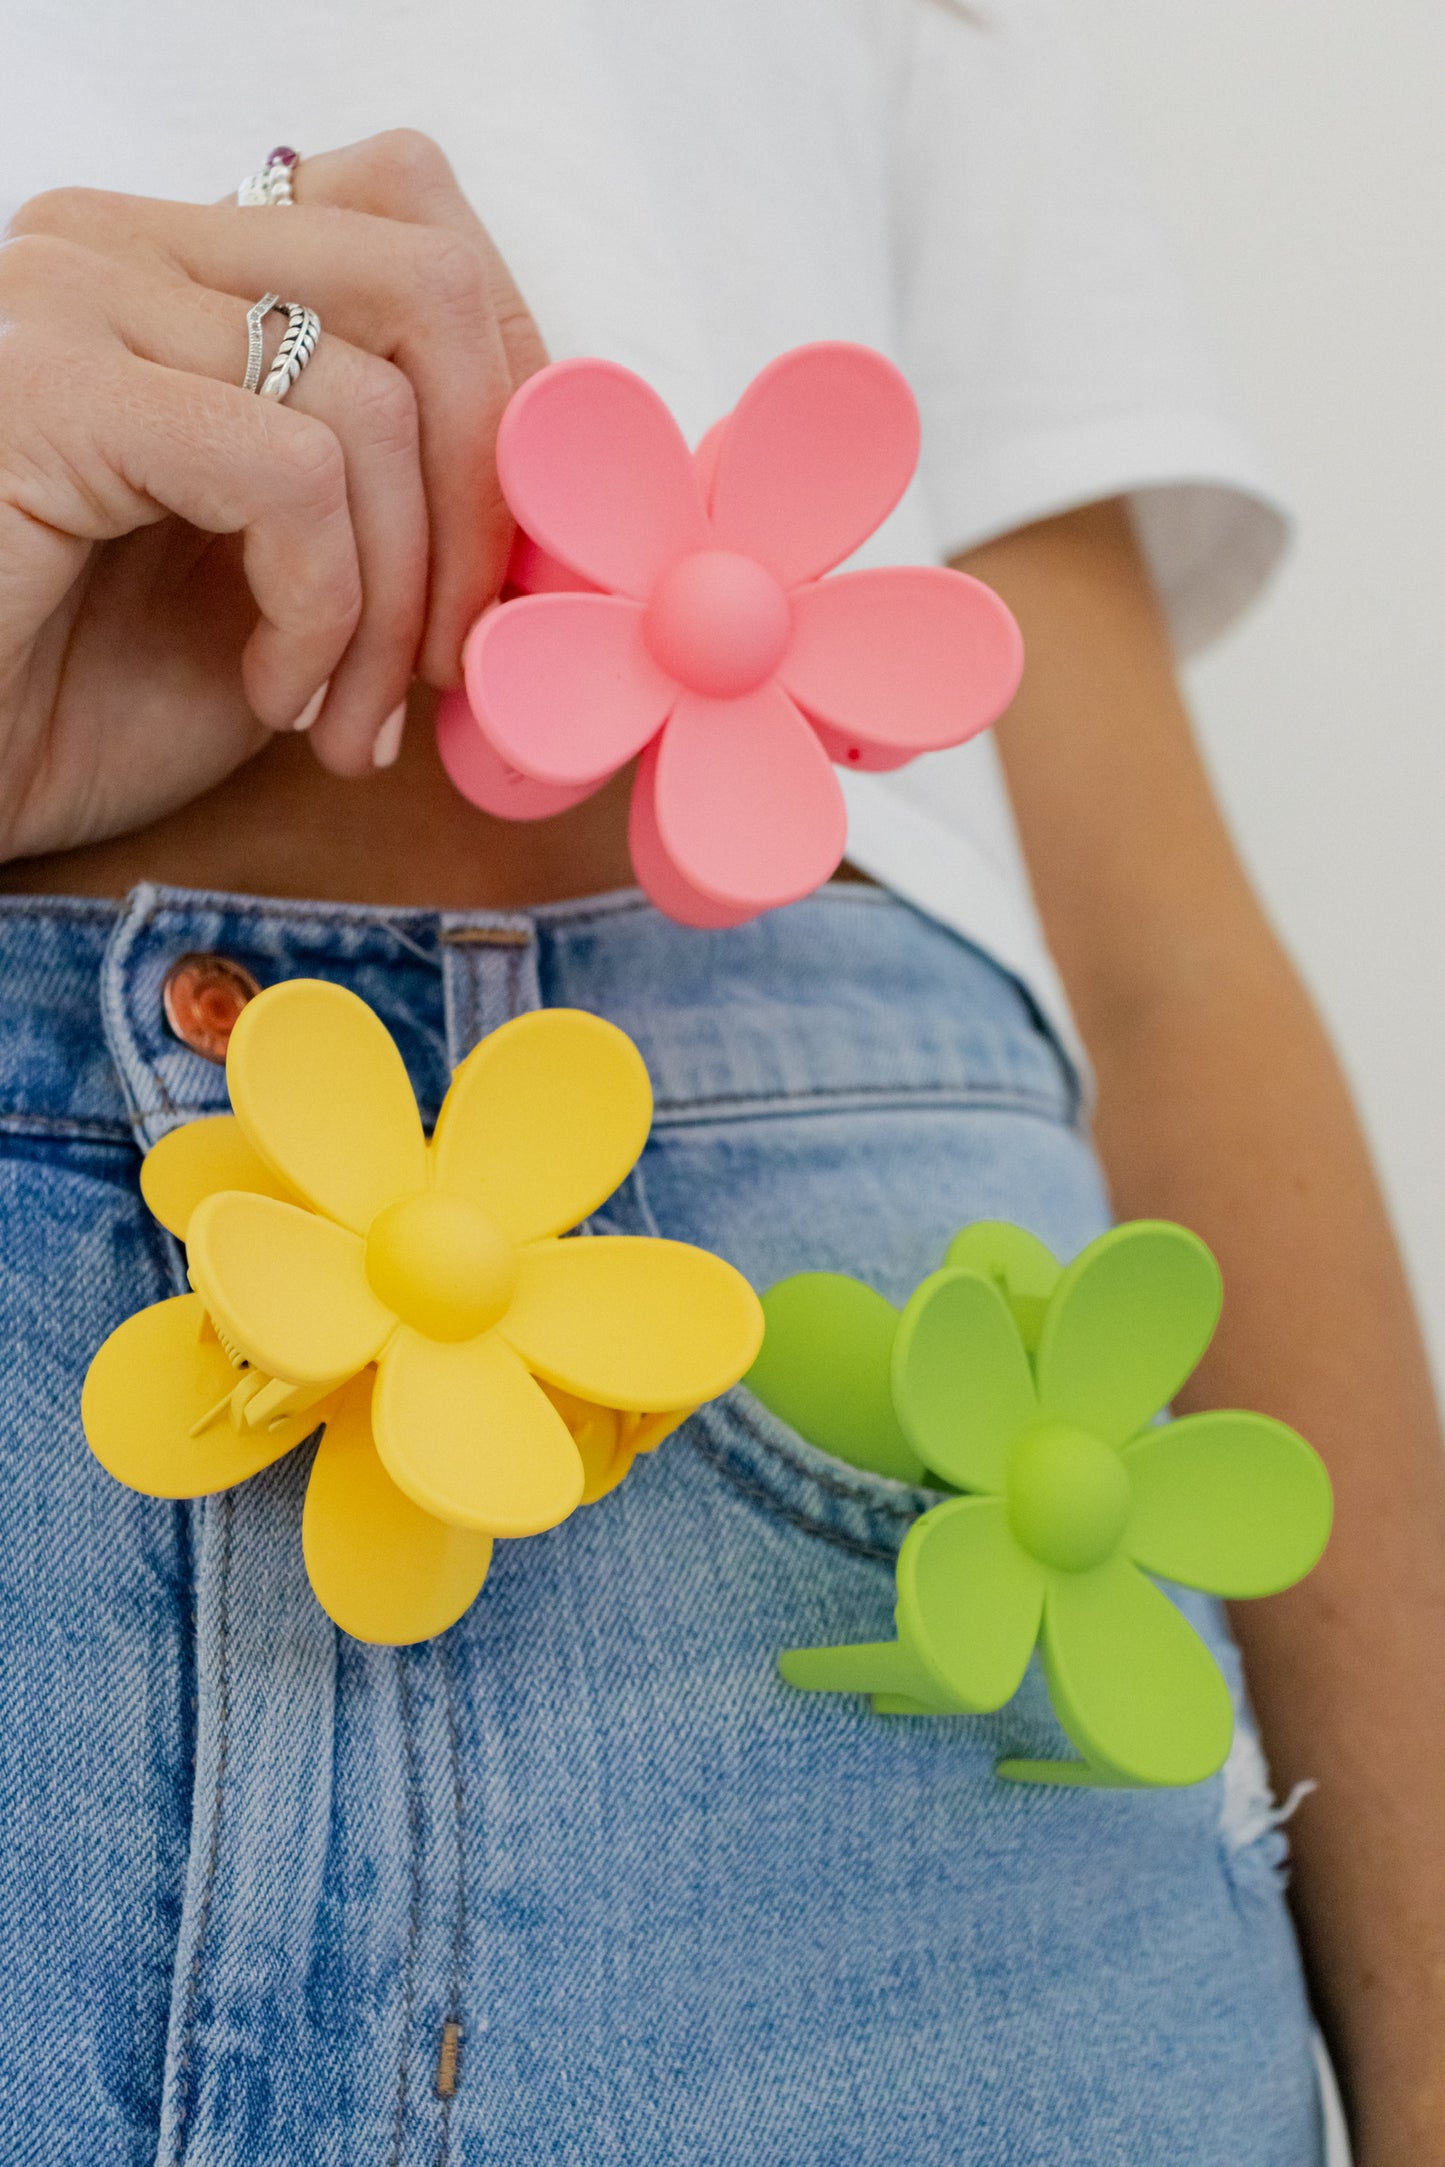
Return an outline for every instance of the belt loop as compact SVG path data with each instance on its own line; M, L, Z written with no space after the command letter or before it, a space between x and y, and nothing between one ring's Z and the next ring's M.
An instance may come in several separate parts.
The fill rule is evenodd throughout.
M510 1018L542 1007L538 965L538 948L535 924L524 915L487 916L471 913L442 916L440 941L442 953L448 1059L454 1068L482 1038Z
M174 958L150 938L160 892L150 883L135 888L122 905L101 966L99 994L103 1028L139 1148L146 1150L168 1131L199 1114L225 1111L228 1105L223 1067L198 1055L161 1025L164 981ZM196 912L197 925L205 929L216 915L203 909ZM199 932L193 946L210 945Z

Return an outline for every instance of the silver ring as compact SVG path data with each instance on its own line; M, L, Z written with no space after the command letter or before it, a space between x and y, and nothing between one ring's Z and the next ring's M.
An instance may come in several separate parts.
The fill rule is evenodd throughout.
M261 378L263 359L263 326L265 317L273 310L284 306L275 292L264 295L247 311L248 354L246 368L241 388L248 393L257 391Z
M259 396L279 400L284 398L312 357L320 335L320 319L314 310L294 302L281 302L289 317L289 323L269 372L259 388Z
M300 161L298 152L288 146L279 146L270 152L262 170L243 179L237 190L237 207L290 207L294 206L293 175Z

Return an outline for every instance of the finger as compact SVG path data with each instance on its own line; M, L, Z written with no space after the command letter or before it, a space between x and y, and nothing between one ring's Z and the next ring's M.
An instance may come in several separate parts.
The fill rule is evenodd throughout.
M22 214L30 230L62 231L99 250L142 259L204 285L248 300L274 289L317 308L325 328L391 362L408 376L416 392L431 543L431 584L420 668L433 684L459 683L461 645L473 620L500 589L513 529L494 469L496 429L513 384L503 322L515 330L516 293L496 254L449 227L415 225L358 211L302 204L275 215L225 206L201 207L67 189L34 200Z
M305 158L305 199L308 207L349 208L378 217L446 229L474 244L488 261L490 283L514 389L548 362L543 339L500 252L463 192L446 155L432 139L419 131L403 128L388 131L344 147Z
M424 626L427 570L427 518L420 466L416 402L408 379L389 364L324 332L313 358L288 395L287 408L324 423L341 446L345 466L346 498L361 577L362 605L356 629L332 677L312 730L313 750L331 771L349 776L371 771L386 723L405 702ZM146 277L125 266L111 266L100 282L99 297L118 336L143 360L232 382L240 376L245 345L245 312L239 301L192 285ZM393 758L400 742L393 730L381 748Z
M338 439L326 424L206 378L143 360L125 352L97 373L93 391L111 432L96 437L100 471L86 476L96 500L110 509L109 535L130 531L146 512L171 512L207 534L241 536L245 579L260 615L242 655L242 684L251 711L272 730L293 728L342 663L362 614L362 579L347 497L345 457Z
M85 542L115 539L173 514L205 534L240 537L243 567L259 616L242 655L243 686L254 714L270 728L288 728L341 662L361 614L360 572L347 502L344 453L326 424L201 374L159 364L134 353L115 320L128 295L134 339L172 314L193 324L205 313L190 289L142 277L65 241L29 235L5 247L7 280L46 295L44 332L19 313L7 332L7 351L27 416L26 458L6 473L6 499L22 517Z
M346 465L348 502L361 570L363 607L357 629L336 672L310 737L317 757L337 774L359 774L394 761L400 749L400 722L425 630L428 582L428 518L420 461L417 401L407 376L390 364L326 337L287 403L327 422L342 443Z
M340 208L451 233L478 252L506 360L506 377L478 409L479 432L490 453L508 398L549 360L545 343L501 253L467 199L443 150L424 133L403 127L305 158L304 201L309 208ZM494 528L499 555L474 568L460 554L434 566L433 607L434 631L423 660L430 674L440 683L459 629L463 640L477 616L476 593L485 590L485 605L494 599L510 553L512 520L495 480L495 461L489 457L482 479L484 531Z

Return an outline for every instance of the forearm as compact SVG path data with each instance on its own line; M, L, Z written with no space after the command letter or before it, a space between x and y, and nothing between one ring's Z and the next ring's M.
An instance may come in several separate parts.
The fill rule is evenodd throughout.
M1199 1231L1220 1256L1227 1291L1223 1323L1189 1403L1250 1406L1292 1421L1325 1455L1336 1489L1336 1528L1322 1565L1290 1595L1240 1606L1235 1620L1277 1784L1311 1775L1320 1785L1293 1823L1295 1904L1316 1998L1349 2089L1362 2167L1436 2167L1445 2160L1445 1467L1425 1363L1396 1252L1347 1092L1311 1005L1262 916L1220 818L1175 685L1167 636L1123 508L1103 504L1004 539L962 561L1002 591L1023 624L1029 659L1022 694L999 734L1040 907L1099 1075L1098 1141L1121 1214L1171 1216Z
M1319 2011L1338 2053L1363 2162L1445 2161L1445 1659L1445 1467L1421 1347L1387 1224L1338 1069L1296 978L1263 931L1198 972L1184 993L1143 1006L1126 1030L1094 1040L1100 1087L1098 1138L1120 1213L1173 1217L1201 1232L1221 1259L1226 1309L1214 1347L1188 1390L1188 1404L1252 1406L1295 1424L1324 1454L1336 1489L1336 1526L1324 1560L1300 1587L1273 1600L1236 1606L1234 1620L1277 1786L1312 1776L1320 1786L1293 1823L1293 1899Z

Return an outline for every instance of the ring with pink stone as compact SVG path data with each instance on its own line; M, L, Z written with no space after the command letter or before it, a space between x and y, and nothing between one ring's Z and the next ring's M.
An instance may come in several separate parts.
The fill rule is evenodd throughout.
M288 145L273 148L260 172L247 176L237 190L237 207L290 207L294 205L293 182L295 171L300 162L300 154Z

